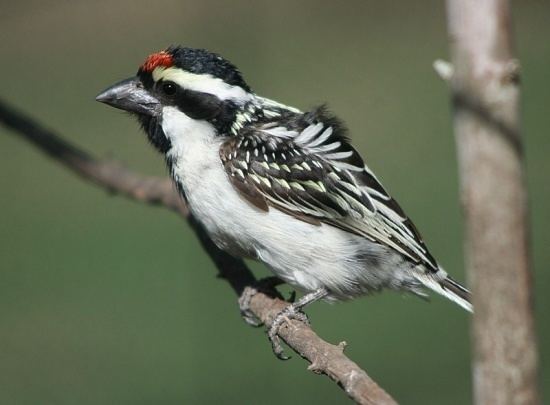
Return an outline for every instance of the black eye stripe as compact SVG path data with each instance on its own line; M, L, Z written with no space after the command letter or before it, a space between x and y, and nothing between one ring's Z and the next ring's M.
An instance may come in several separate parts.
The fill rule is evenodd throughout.
M217 130L221 135L229 132L236 116L237 108L233 102L229 101L222 101L215 95L198 91L190 90L180 86L176 82L162 80L155 83L153 91L164 106L174 106L191 118L210 122Z
M211 120L218 116L223 109L223 102L214 95L185 89L180 87L172 88L173 87L165 88L165 83L161 85L160 90L162 94L162 101L164 105L172 105L176 107L191 118L203 120Z

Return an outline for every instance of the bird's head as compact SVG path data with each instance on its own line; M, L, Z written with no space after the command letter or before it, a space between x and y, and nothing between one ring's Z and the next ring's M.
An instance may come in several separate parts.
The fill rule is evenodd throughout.
M217 54L201 49L173 46L165 50L149 55L139 69L135 76L115 84L98 95L96 100L137 115L151 142L162 152L166 152L170 147L170 137L164 133L162 124L168 112L172 115L177 114L184 114L186 119L197 120L211 124L218 133L226 133L234 121L238 111L253 97L250 89L235 66Z

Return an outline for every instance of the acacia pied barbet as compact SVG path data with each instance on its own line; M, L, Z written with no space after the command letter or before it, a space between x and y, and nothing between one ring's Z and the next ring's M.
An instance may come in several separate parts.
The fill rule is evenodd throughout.
M165 155L171 173L193 216L200 222L216 245L234 255L255 259L267 265L277 277L307 293L287 311L287 316L316 299L345 300L386 288L423 295L423 287L428 287L471 311L468 290L450 278L431 255L416 228L351 145L341 122L322 107L305 112L259 96L253 92L233 65L218 55L205 50L180 47L172 47L147 57L135 76L112 86L97 97L98 101L135 113L153 145Z

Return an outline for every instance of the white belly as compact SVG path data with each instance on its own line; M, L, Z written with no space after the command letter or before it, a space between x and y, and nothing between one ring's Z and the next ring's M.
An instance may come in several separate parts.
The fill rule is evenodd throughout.
M260 210L243 199L232 185L222 165L218 150L224 138L217 137L210 124L193 121L168 106L163 114L163 131L170 136L172 147L167 156L172 162L172 175L184 190L191 212L203 224L210 236L219 247L232 253L257 259L269 266L274 273L289 283L306 291L311 291L324 286L337 298L347 298L386 286L390 276L398 267L397 263L403 261L396 255L388 254L387 249L357 236L328 225L315 226L297 219L273 208L266 212ZM370 259L375 265L368 270L364 267Z

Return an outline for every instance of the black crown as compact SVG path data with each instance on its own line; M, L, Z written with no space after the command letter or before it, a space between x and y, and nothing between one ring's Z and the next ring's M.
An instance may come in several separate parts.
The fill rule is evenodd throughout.
M241 86L246 91L251 92L250 88L244 80L238 69L231 63L219 55L204 49L191 48L178 46L171 46L166 50L174 59L175 66L195 74L208 74L221 79L231 85Z

